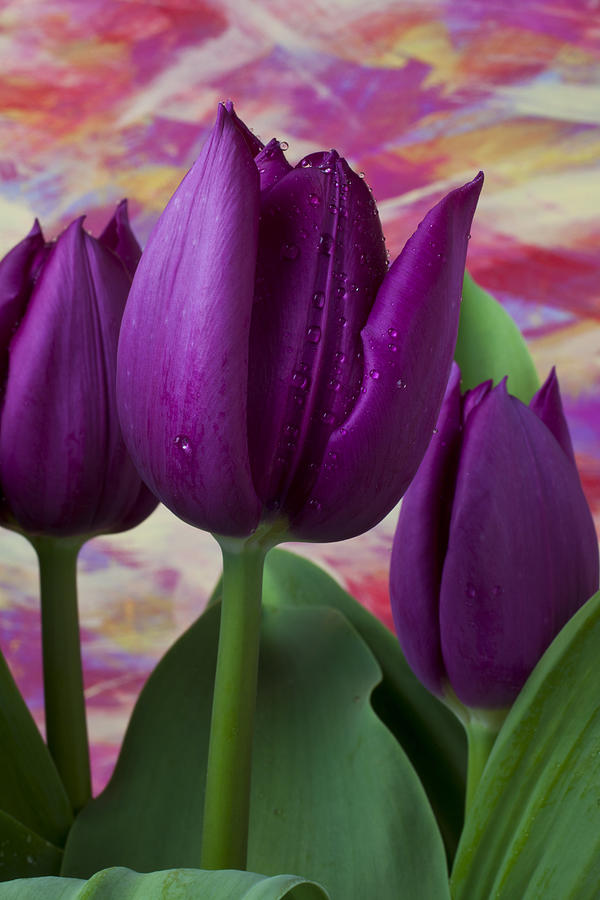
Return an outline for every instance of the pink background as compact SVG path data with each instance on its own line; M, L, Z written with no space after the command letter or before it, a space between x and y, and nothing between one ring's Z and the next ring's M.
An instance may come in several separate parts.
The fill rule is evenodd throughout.
M87 212L87 228L98 234L122 196L128 196L133 225L142 244L171 193L199 151L221 99L232 98L240 115L265 141L274 136L289 142L292 162L311 150L335 147L365 174L378 202L391 255L396 255L427 209L448 189L469 180L482 167L487 179L473 228L468 263L473 276L503 302L526 334L541 377L556 363L585 491L600 524L600 88L600 4L595 0L417 2L334 0L197 2L193 0L4 0L0 13L3 78L0 88L3 125L0 135L0 251L5 252L27 232L36 214L50 238L76 216ZM96 791L107 779L134 699L157 658L201 610L219 572L219 551L210 536L192 530L162 508L133 533L91 541L81 553L80 590L85 669ZM0 643L39 723L43 723L37 577L33 553L23 539L4 531L0 535ZM344 544L297 547L326 566L364 603L389 623L387 575L394 514L371 533Z

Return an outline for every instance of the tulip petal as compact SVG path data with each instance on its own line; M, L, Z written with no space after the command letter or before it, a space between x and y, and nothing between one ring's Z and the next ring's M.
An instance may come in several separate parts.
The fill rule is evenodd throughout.
M376 208L365 184L334 151L307 159L276 183L263 197L257 269L257 283L251 333L248 428L253 471L258 493L270 508L280 508L291 519L308 498L333 427L344 418L355 399L363 366L356 363L360 347L360 334L386 270L385 247Z
M552 433L571 461L575 464L575 457L568 427L565 417L555 367L554 366L544 383L532 398L529 406Z
M337 459L334 471L321 466L310 500L291 524L297 538L325 541L349 538L374 526L399 500L416 472L430 440L447 383L457 332L461 291L470 225L483 181L482 172L473 181L451 192L427 215L386 276L362 335L364 360L361 393L349 417L332 433L326 451Z
M18 523L28 531L55 534L83 534L109 527L115 508L122 512L139 492L139 480L126 456L116 414L114 378L118 330L130 280L120 260L84 232L79 219L62 234L51 251L32 293L25 316L11 344L9 371L0 427L0 475L5 495ZM68 365L57 364L57 360L68 360Z
M100 236L99 241L119 256L132 278L134 275L142 253L141 248L129 224L127 200L123 199L118 205L114 214Z
M461 420L460 370L454 363L440 413L437 426L419 469L402 502L392 550L390 573L390 597L395 629L407 661L419 679L431 692L441 696L446 678L439 631L439 596L443 565L447 547L454 486L460 448Z
M225 109L229 116L229 120L233 123L236 129L245 142L252 156L256 157L264 147L263 143L246 125L236 114L234 109L234 105L231 100L227 100L224 105Z
M176 191L154 229L135 276L123 320L118 357L118 401L124 438L140 473L153 492L180 517L201 528L225 535L243 536L255 530L261 509L253 484L247 445L247 404L248 348L257 246L259 206L259 177L246 141L224 106L220 106L215 126L199 158Z
M255 163L258 169L260 177L260 185L261 193L267 191L285 175L292 171L292 167L288 162L278 140L273 139L261 150L255 158Z
M0 347L5 354L17 326L25 311L33 278L32 270L36 256L44 249L45 244L40 225L37 218L29 234L10 251L0 262ZM3 360L2 376L7 362Z
M490 392L472 412L465 424L440 596L440 621L443 658L452 686L461 701L471 707L505 707L511 704L538 659L566 621L598 587L598 546L593 522L581 488L577 472L550 432L533 411L508 394L503 383Z

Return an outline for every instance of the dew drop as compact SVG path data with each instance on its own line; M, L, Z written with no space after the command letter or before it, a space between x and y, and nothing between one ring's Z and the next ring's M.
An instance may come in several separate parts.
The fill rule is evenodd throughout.
M388 328L388 332L387 330L388 335L392 338L397 338L398 334L397 330L393 328Z
M316 308L321 309L325 306L325 295L323 291L318 291L313 294L313 304Z
M345 362L346 356L342 351L337 351L336 350L335 357L341 363Z
M317 499L313 498L311 498L308 502L308 506L314 511L318 512L321 508L321 504Z
M298 427L291 423L285 426L285 430L286 434L293 438L297 436L299 432Z
M309 200L310 204L314 207L318 207L320 205L321 201L318 195L314 194L315 193L310 193L309 196Z
M388 349L392 352L396 352L397 350L397 345L393 343L389 343L388 345Z
M332 450L329 450L328 452L328 456L332 459L337 459L338 453Z
M361 179L364 179L366 176L364 171L360 171L358 174Z
M398 387L402 389L406 389L407 385L408 384L401 379L398 379L396 383L397 387Z
M332 379L329 381L329 385L333 391L338 392L340 391L342 386L340 381L336 379Z
M378 380L380 377L380 373L379 371L375 369L371 369L369 372L369 376L374 380Z
M321 336L321 329L317 326L310 326L307 330L307 338L310 343L314 344L318 344L320 340Z
M175 437L174 442L175 446L182 452L187 455L190 455L192 451L191 443L189 437L184 434L179 434Z
M295 259L298 255L298 248L295 244L284 243L281 247L280 254L282 258L289 259Z
M289 148L289 144L286 140L279 142L280 149L283 151L287 151Z
M300 371L295 371L292 376L292 382L294 386L300 390L304 390L308 387L309 381L308 377L304 373Z
M326 410L322 412L321 417L322 421L328 424L333 424L335 421L335 416L330 410Z
M339 431L340 435L346 435L347 433L347 429L344 427L340 427Z
M301 160L300 165L300 166L305 168L310 167L312 167L312 162L308 159L305 158Z
M432 431L433 434L438 434L439 431L437 427L434 427Z
M343 328L344 327L346 326L347 322L346 318L343 316L339 316L338 319L339 324L341 324Z
M331 252L334 242L332 235L327 233L323 233L320 237L319 244L319 252L325 255L329 256Z

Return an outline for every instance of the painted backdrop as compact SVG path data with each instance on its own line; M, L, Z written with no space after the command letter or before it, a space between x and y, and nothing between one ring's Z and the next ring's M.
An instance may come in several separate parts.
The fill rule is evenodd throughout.
M86 228L98 234L122 197L128 197L133 225L143 245L165 202L197 154L212 123L218 100L233 98L240 114L265 141L274 136L289 143L292 162L314 149L337 147L367 179L379 204L389 250L394 257L426 211L443 193L485 169L486 182L472 232L468 265L475 278L501 300L525 332L541 377L556 363L585 491L600 522L600 5L597 0L463 0L456 2L417 0L307 0L293 5L285 0L151 0L4 0L0 11L1 37L0 250L6 251L28 231L36 214L50 238L75 217L87 213ZM109 775L133 701L157 658L202 609L220 568L213 539L186 526L161 507L143 526L123 536L93 540L82 550L80 568L81 619L96 791ZM22 538L0 533L0 643L39 723L43 725L37 579L33 553ZM364 603L389 623L387 573L394 514L371 533L342 544L297 547L328 568Z

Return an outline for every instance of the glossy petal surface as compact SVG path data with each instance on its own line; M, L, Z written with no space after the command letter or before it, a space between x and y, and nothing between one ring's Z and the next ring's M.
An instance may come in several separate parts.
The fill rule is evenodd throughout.
M555 368L553 367L548 377L544 383L532 398L529 406L552 433L571 461L575 464L575 458L568 426L564 414Z
M549 430L530 409L508 394L501 384L480 401L465 425L440 596L440 624L443 655L449 679L458 697L469 707L502 707L511 704L527 676L556 633L598 586L598 554L594 525L575 469Z
M100 236L99 241L117 254L124 264L131 277L134 275L141 256L141 248L129 224L127 200L123 199L119 204L113 216Z
M325 451L335 456L335 469L320 468L312 493L312 502L304 506L292 524L295 536L316 540L338 540L354 536L376 524L402 496L420 464L437 418L448 378L458 325L458 316L469 229L483 181L481 172L472 182L450 193L428 214L386 276L361 337L363 359L361 393L348 418L332 433Z
M437 427L417 473L402 502L392 550L390 573L390 597L396 632L407 661L422 683L435 694L442 695L446 676L439 629L439 598L443 566L447 548L455 479L460 449L461 416L460 372L454 364L439 417Z
M202 528L223 534L243 536L255 529L261 507L253 485L248 454L246 425L249 333L254 284L259 208L259 176L245 139L224 107L220 107L216 125L201 155L175 193L153 231L135 277L123 321L119 350L119 409L125 440L142 477L154 492L181 517Z
M127 456L121 437L116 412L114 375L118 329L130 281L120 259L84 232L79 219L61 235L49 256L34 289L23 320L11 344L9 372L0 427L0 477L7 500L20 525L29 531L53 534L76 534L107 529L131 504L139 491L140 482Z
M263 202L251 338L248 429L254 477L258 492L268 504L293 517L307 501L332 430L354 403L359 389L357 367L361 331L386 268L385 248L380 223L371 197L365 183L334 153L315 155L314 166L299 165L270 189Z

